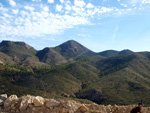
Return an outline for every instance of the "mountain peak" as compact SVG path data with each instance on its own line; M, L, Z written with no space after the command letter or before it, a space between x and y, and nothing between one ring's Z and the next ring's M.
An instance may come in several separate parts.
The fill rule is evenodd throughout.
M128 53L132 53L134 52L128 49L125 49L121 51L120 50L119 55L130 54Z
M57 48L59 48L64 51L68 51L69 49L70 53L72 51L80 51L82 48L82 50L86 50L87 52L88 49L76 41L74 40L69 40L56 47Z
M91 51L87 48L82 45L76 41L72 40L68 40L70 41L65 42L62 44L54 48L54 50L55 50L61 54L63 56L68 59L76 58L83 55L88 53L89 52L93 52Z
M3 40L0 44L0 46L13 46L14 45L23 46L27 49L33 48L24 42L18 41L16 42L7 40Z
M2 45L11 45L13 42L14 41L4 40L0 43Z
M74 40L69 40L65 42L58 46L65 46L63 45L67 46L66 45L70 47L73 46L79 46L80 45L81 47L81 44Z
M69 40L65 42L72 42L79 43L77 41L73 40Z
M17 60L19 59L23 59L30 55L31 56L35 54L36 52L36 50L35 49L24 42L17 42L5 40L1 42L0 45L0 52L2 52L10 56L14 56Z

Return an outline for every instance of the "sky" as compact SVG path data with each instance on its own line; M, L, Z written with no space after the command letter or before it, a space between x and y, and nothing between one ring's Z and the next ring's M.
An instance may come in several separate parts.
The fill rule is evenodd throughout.
M60 44L69 40L74 40L80 43L90 49L96 52L107 50L118 50L129 49L136 52L143 51L150 51L150 0L0 0L0 41L5 40L18 41L22 41L30 45L36 49L40 50L46 47L54 47Z

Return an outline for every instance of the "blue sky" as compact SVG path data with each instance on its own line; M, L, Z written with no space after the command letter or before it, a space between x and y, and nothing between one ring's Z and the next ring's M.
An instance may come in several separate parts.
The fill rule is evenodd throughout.
M129 49L135 51L150 51L150 44L149 46L150 38L150 0L0 0L0 41L5 40L19 41L23 41L30 45L39 50L45 47L53 47L58 45L68 40L75 40L82 44L93 51L98 52L110 49L117 50Z

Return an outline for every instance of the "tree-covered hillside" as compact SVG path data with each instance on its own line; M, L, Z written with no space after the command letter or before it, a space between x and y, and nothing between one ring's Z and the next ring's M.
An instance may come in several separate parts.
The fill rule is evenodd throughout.
M0 93L5 93L10 94L14 93L18 95L32 94L37 95L41 95L47 97L61 97L87 99L95 102L101 104L118 104L123 105L130 104L134 104L142 100L146 105L150 105L149 99L150 97L150 53L148 52L135 53L130 51L124 51L123 54L111 55L110 54L115 51L109 51L109 56L102 56L97 53L92 52L85 48L81 45L79 47L79 53L77 47L78 43L73 41L62 44L63 46L57 46L60 48L47 48L40 51L28 52L28 48L32 48L29 46L20 48L19 50L15 49L11 53L11 49L4 52L5 49L3 44L0 54ZM18 42L15 46L13 45L17 43L12 42L13 47L18 46ZM14 56L21 59L17 60L13 60ZM20 52L22 48L22 51L27 51L24 53ZM9 46L10 49L12 44L9 44ZM25 46L23 43L21 46ZM71 58L73 60L67 60ZM64 60L66 62L60 62ZM76 48L73 47L75 44ZM23 57L19 56L26 55ZM69 43L69 45L64 45ZM75 57L71 57L75 55ZM65 51L65 53L62 52Z

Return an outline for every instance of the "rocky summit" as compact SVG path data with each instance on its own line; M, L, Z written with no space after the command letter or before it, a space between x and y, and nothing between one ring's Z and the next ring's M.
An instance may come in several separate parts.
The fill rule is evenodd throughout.
M60 100L50 99L46 99L40 96L33 96L29 95L23 96L19 98L15 95L12 95L7 98L7 94L2 94L4 95L0 95L0 112L3 113L128 113L132 110L131 109L135 107L135 105L125 106L116 106L118 105L113 106L109 105L107 106L95 104L96 103L90 104L82 104L72 100ZM150 107L144 107L146 108L142 108L142 113L150 113Z

